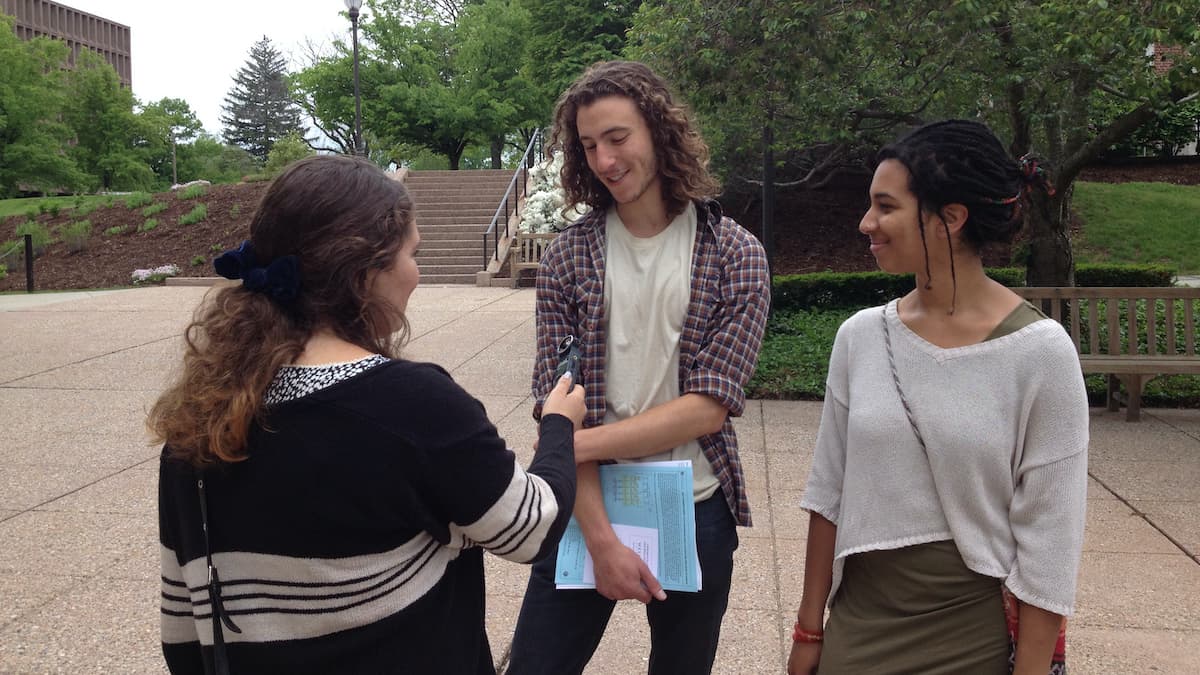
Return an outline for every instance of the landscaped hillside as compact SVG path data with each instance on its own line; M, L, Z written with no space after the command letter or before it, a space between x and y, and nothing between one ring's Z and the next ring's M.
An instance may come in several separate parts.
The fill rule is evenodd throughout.
M183 276L212 276L211 258L248 237L248 222L268 182L208 186L202 193L176 192L86 198L74 209L75 200L10 200L0 203L0 213L18 214L0 218L0 256L17 242L17 230L31 219L44 229L52 240L35 263L35 285L38 290L112 287L132 284L131 272L173 263ZM781 192L776 211L776 274L827 270L850 271L874 269L874 263L856 226L865 204L867 181L862 179L842 181L837 187L820 191ZM1080 180L1102 182L1159 181L1185 185L1200 185L1200 163L1102 168L1087 169ZM745 205L728 200L726 213L759 234L760 214L756 203ZM25 289L24 263L14 255L0 260L8 265L8 277L0 281L0 291ZM1078 260L1125 258L1086 236L1086 219ZM1094 190L1087 186L1077 191L1076 206L1085 212ZM988 264L1006 265L1009 255L1007 248L988 253ZM1189 245L1194 253L1200 246L1175 237L1167 240L1178 251ZM90 230L81 250L75 251L81 236L69 237L73 225L76 230ZM1200 237L1200 223L1184 229Z

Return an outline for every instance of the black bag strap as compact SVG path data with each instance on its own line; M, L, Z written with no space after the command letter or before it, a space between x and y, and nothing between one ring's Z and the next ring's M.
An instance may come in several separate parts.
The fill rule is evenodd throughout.
M240 634L241 630L226 613L223 606L220 590L220 581L217 569L213 563L210 539L205 486L203 475L199 474L197 480L197 484L204 540L208 578L207 588L211 610L214 654L214 671L216 675L230 675L229 663L223 633L222 624L232 632Z

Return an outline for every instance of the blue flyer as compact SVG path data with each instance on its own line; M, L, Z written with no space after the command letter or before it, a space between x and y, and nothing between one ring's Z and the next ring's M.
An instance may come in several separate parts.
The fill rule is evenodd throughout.
M702 584L696 549L692 467L690 461L605 464L598 469L607 514L619 539L638 554L666 591L699 591ZM595 588L592 560L577 522L573 516L558 547L556 571L556 587L561 589L580 588Z

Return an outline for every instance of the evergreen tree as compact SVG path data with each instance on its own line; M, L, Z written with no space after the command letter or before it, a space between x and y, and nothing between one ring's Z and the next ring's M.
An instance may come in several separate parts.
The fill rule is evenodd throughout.
M221 118L224 139L229 143L243 148L260 162L265 162L275 142L291 132L303 136L304 131L300 118L300 112L289 94L286 66L283 56L272 44L268 37L264 37L251 48L247 61L234 77L234 85L226 96L224 109L225 113Z

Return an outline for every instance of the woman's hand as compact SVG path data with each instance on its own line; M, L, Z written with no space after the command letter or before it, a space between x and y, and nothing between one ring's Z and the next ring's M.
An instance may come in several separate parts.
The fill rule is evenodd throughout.
M562 376L544 401L542 411L543 415L548 414L559 414L565 416L573 422L574 428L578 431L581 427L583 419L586 413L585 394L583 385L577 385L568 393L572 380L572 374L568 372Z
M787 665L787 675L815 675L819 663L822 645L820 642L793 642Z

